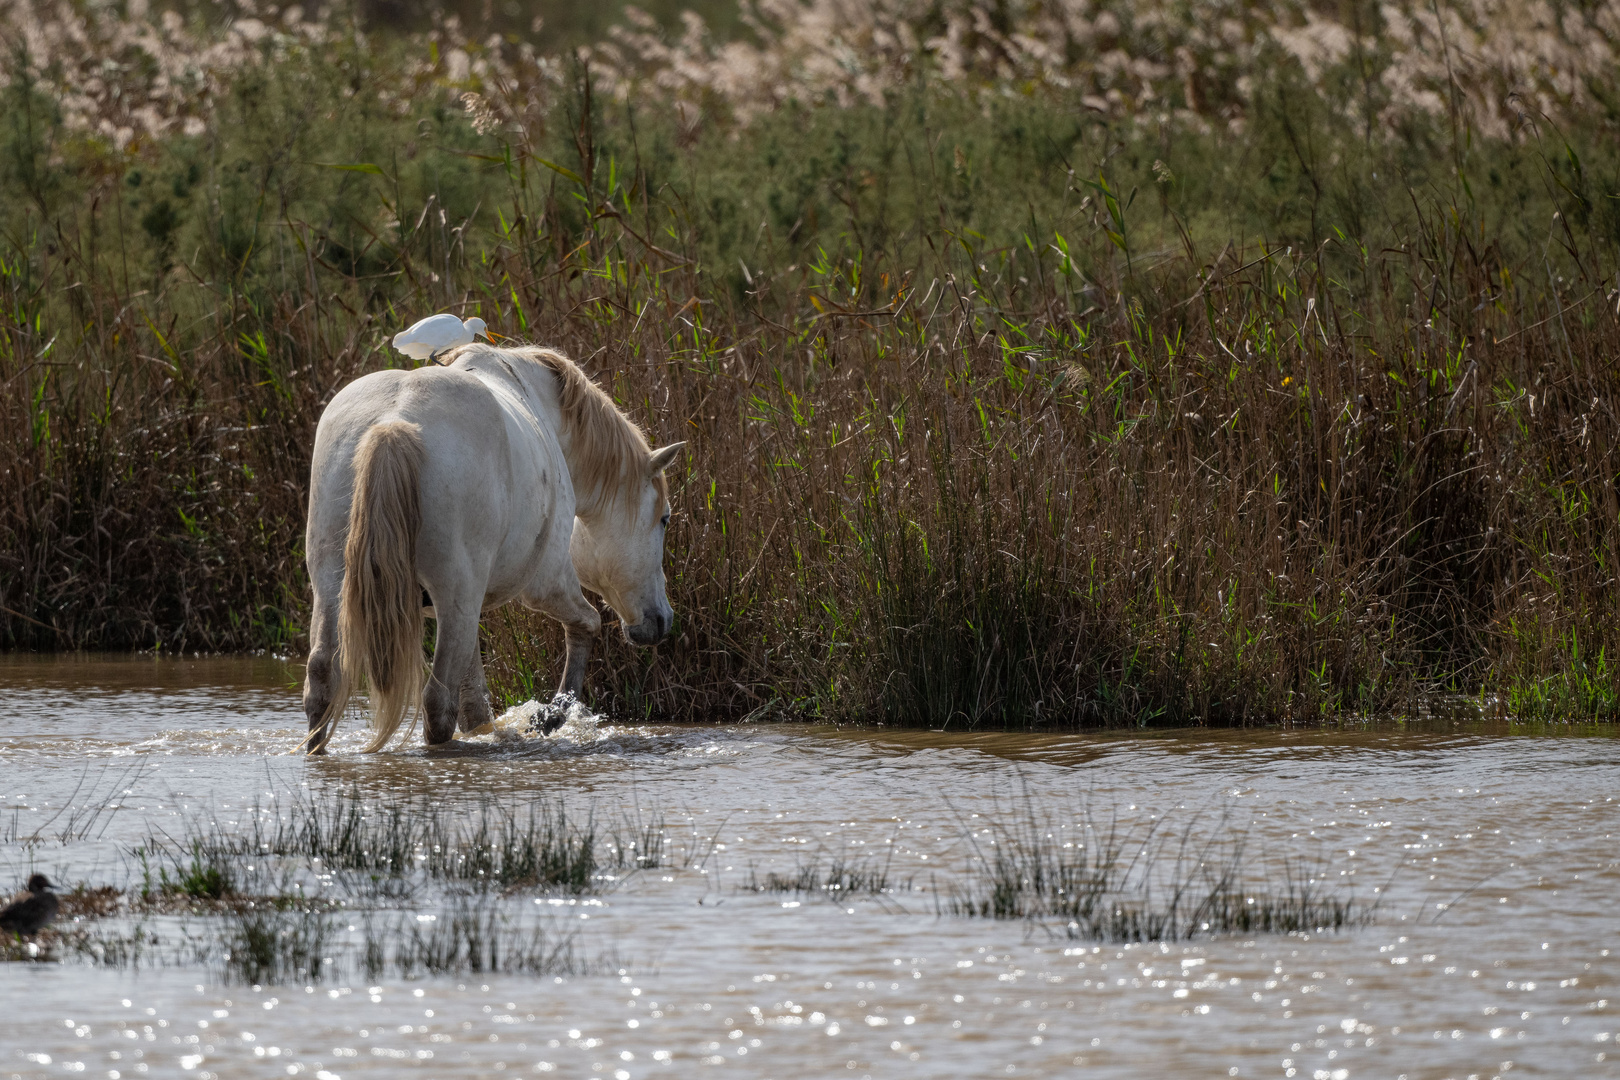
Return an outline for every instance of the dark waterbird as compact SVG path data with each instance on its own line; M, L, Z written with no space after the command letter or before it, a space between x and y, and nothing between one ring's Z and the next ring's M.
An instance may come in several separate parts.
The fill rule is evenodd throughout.
M46 877L41 874L34 874L28 881L25 895L15 900L0 911L0 929L10 934L27 935L35 934L53 920L58 912L60 902Z

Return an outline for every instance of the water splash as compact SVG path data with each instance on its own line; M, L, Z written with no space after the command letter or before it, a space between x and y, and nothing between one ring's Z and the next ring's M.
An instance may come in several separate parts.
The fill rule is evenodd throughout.
M532 699L508 709L494 720L487 734L497 743L525 742L545 738L581 744L594 743L605 737L603 726L607 720L605 716L593 712L571 694L559 693L549 703Z

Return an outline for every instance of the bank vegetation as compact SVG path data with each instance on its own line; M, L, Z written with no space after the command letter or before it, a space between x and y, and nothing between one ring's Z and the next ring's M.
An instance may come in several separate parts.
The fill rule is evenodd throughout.
M1521 719L1613 719L1620 710L1616 553L1620 384L1616 268L1620 223L1620 4L1033 3L772 3L664 24L634 13L591 47L562 51L537 33L444 20L392 31L362 10L98 7L5 0L0 126L0 647L302 650L309 611L301 548L310 443L322 407L346 381L394 364L387 337L420 315L447 309L574 355L662 442L687 439L667 560L677 632L654 652L610 641L587 689L612 714L672 720L784 716L957 728L1297 722L1415 707L1427 694L1460 692ZM553 684L562 642L547 622L511 607L486 617L486 650L498 696L520 700Z

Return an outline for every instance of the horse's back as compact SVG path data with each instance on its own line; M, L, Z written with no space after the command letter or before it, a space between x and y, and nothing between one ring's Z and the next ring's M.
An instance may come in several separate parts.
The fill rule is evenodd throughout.
M352 466L355 450L364 434L379 423L402 422L416 426L425 451L424 496L431 486L443 485L445 495L477 495L464 484L469 477L488 477L492 466L499 467L506 456L506 420L497 398L483 382L467 373L438 367L409 370L387 370L368 374L344 387L324 411L317 429L312 480L315 487L329 486L335 479L344 488L352 488Z
M524 573L522 565L504 566L509 562L526 563L533 540L555 514L559 492L551 479L562 471L549 442L535 428L533 418L503 398L476 373L438 366L376 372L354 381L336 395L323 414L316 436L307 545L314 574L321 549L334 576L341 574L341 552L354 485L354 453L365 433L378 424L400 422L413 425L423 448L420 476L422 517L418 561L425 580L443 571L482 577L503 593L515 583ZM528 536L524 551L502 557L512 535Z

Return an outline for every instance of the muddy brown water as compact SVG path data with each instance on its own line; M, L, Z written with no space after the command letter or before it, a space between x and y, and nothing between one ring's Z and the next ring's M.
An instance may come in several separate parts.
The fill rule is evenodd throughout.
M670 866L625 876L595 897L510 896L501 903L540 910L613 968L585 976L337 977L312 986L245 987L201 962L106 970L81 961L0 964L0 1076L351 1076L798 1077L1210 1076L1353 1077L1620 1076L1620 849L1620 742L1602 729L1574 733L1440 722L1325 731L1032 736L836 730L803 726L664 727L597 719L544 739L476 739L444 754L419 749L362 757L352 717L326 760L288 755L301 733L296 666L272 659L22 658L0 658L0 809L5 810L0 870L9 889L37 869L63 881L130 886L139 876L129 850L156 831L178 834L202 812L228 822L297 791L427 792L452 808L491 794L516 806L542 793L599 815L654 810L665 820ZM1220 819L1266 857L1307 859L1325 881L1377 909L1371 925L1338 933L1217 937L1167 945L1071 940L1060 926L940 915L939 896L969 873L986 826L1034 807L1061 833L1089 813L1129 827ZM907 889L855 900L745 891L749 874L787 873L815 858L880 854ZM173 940L205 935L208 919L158 917L146 927ZM430 916L431 904L418 896L405 917ZM57 839L75 821L83 838Z

